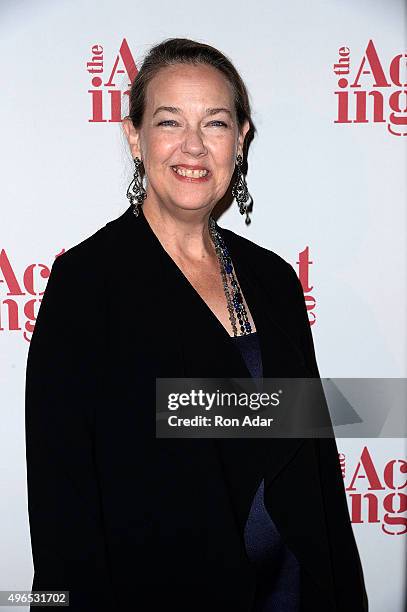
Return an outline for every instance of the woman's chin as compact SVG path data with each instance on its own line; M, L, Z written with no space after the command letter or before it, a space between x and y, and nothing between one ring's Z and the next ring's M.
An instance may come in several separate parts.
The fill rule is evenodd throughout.
M214 200L211 198L202 198L198 199L186 198L179 198L171 198L172 204L178 209L186 211L194 211L203 210L211 208L211 204Z

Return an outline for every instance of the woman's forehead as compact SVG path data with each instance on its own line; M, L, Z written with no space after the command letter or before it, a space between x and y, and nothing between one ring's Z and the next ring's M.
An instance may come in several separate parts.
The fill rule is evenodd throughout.
M185 111L189 108L201 107L205 109L223 107L233 109L231 105L233 98L232 89L226 77L219 71L210 66L177 66L164 68L149 82L147 91L146 102L152 112L161 106L174 107Z

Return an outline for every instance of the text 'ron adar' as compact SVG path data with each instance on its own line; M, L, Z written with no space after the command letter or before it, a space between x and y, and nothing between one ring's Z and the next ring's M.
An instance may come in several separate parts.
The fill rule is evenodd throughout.
M223 417L222 415L217 415L213 417L201 416L201 415L190 418L179 417L175 415L171 415L168 419L168 424L173 427L243 427L247 426L252 427L270 427L274 419L272 418L263 418L259 416L252 416L247 415L242 419L234 417L232 418Z

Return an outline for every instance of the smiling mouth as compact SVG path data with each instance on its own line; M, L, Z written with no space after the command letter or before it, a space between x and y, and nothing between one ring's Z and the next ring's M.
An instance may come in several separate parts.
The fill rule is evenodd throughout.
M206 169L199 170L195 170L182 167L178 166L171 166L171 169L179 176L193 179L197 179L204 178L210 175L210 171Z

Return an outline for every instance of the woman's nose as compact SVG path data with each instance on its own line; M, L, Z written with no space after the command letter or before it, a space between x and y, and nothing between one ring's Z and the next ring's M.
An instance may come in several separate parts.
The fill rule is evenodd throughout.
M182 151L186 153L191 153L195 155L200 154L206 152L206 147L203 140L202 135L199 129L189 128L185 134L184 139L182 145Z

